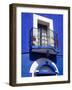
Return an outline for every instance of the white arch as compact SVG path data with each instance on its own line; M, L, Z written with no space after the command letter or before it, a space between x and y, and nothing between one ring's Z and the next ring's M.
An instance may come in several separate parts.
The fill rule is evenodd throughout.
M37 59L36 62L35 60L30 69L30 73L32 73L32 77L34 77L34 73L36 72L40 72L37 70L36 70L38 66L39 65L43 65L41 64L42 62L45 63L45 61L48 61L48 65L52 64L50 65L53 66L55 70L56 73L59 73L58 69L54 62L53 62L50 60L46 58L39 58L41 59Z

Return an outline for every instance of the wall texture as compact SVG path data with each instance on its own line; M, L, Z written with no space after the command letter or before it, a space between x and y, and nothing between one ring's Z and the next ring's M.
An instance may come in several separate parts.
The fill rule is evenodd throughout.
M27 13L22 13L21 17L22 23L22 77L25 76L27 77L32 75L30 73L29 71L31 66L36 59L37 61L37 59L42 57L44 55L40 54L39 57L37 54L33 55L35 54L31 54L30 49L31 40L30 39L30 34L32 30L33 26L33 13ZM54 32L57 32L58 34L58 44L59 54L55 56L57 57L53 59L54 58L51 58L53 62L57 65L59 71L59 75L62 75L63 73L63 55L62 57L63 53L63 15L59 14L60 15L56 14L40 14L34 13L35 14L48 18L52 19L53 21Z

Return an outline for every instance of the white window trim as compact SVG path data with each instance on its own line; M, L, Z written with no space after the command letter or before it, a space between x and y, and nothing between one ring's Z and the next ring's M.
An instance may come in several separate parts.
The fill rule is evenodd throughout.
M33 27L35 28L39 28L37 27L38 21L39 20L50 24L50 27L49 27L52 31L53 29L53 20L49 18L44 17L39 15L33 14Z
M35 46L36 44L37 46L38 39L37 38L38 32L37 27L38 29L38 23L40 20L42 24L43 21L45 25L46 22L46 26L49 22L49 26L48 26L50 30L54 31L52 30L54 30L53 23L53 19L47 18L46 17L35 14L33 14L33 32L34 30L33 35L36 36ZM51 42L51 40L49 40L49 44L51 44L53 46L55 45L50 43L53 43L55 42L53 41ZM36 29L35 30L35 28L36 28ZM50 33L50 35L51 35L51 34Z

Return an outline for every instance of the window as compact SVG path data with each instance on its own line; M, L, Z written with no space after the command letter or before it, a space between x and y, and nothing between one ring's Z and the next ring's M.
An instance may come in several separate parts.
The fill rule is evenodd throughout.
M50 45L54 47L54 39L53 26L53 20L49 18L46 18L46 17L34 14L33 23L33 42L32 42L34 46L46 46Z
M44 25L38 23L38 34L39 32L38 37L38 41L39 45L43 46L47 46L48 44L48 40L47 31L47 27L48 26Z

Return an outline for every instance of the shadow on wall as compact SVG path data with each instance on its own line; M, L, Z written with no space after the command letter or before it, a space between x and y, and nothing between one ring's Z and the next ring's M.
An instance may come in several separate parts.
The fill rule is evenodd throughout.
M55 63L56 63L57 59L56 61L56 55L51 54L47 56L47 55L43 53L44 54L40 53L36 53L32 52L34 53L30 53L30 59L31 61L35 61L40 58L45 58L49 59Z

